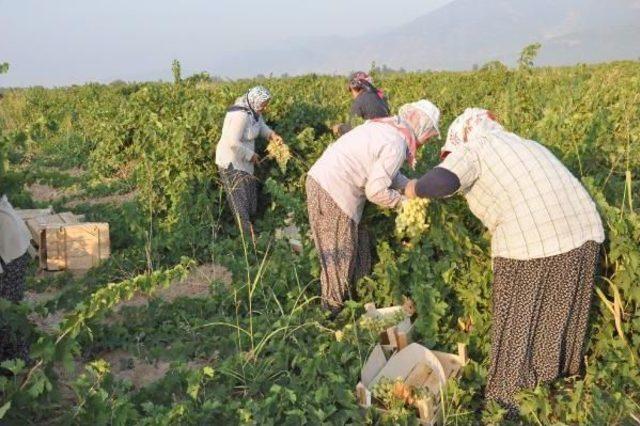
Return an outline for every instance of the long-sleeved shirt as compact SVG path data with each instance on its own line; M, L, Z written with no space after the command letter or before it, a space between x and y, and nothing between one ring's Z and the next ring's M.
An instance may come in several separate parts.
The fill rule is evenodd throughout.
M240 110L227 112L224 121L221 136L216 148L215 164L226 170L231 163L234 169L253 174L254 168L251 159L255 153L255 139L259 136L266 138L270 138L273 132L266 124L260 115L256 121L250 113Z
M459 179L460 191L465 197L472 212L479 218L492 234L492 256L523 260L547 257L568 252L591 240L600 243L604 240L604 229L595 204L583 186L559 160L546 148L537 142L523 139L512 133L502 131L493 133L480 143L470 143L449 154L439 166L454 173Z
M365 89L356 97L351 107L349 123L340 125L338 135L342 135L349 131L355 126L356 118L361 118L365 120L387 117L390 115L390 110L386 99L381 99L376 92Z
M429 198L441 198L450 196L457 192L460 187L460 181L457 175L446 169L441 167L435 167L417 180L415 187L415 192L418 197Z
M407 143L402 135L391 126L375 122L366 122L341 137L327 148L323 154L308 172L351 219L359 223L367 199L375 204L385 207L396 207L403 197L398 190L403 189L409 180L398 171L406 159Z
M7 264L25 254L30 243L30 233L24 222L15 211L5 195L0 196L0 258ZM0 266L0 273L3 271Z

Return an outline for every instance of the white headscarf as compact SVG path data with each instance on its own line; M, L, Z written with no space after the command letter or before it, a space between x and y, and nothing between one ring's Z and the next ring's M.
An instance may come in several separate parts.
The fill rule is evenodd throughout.
M246 99L249 107L254 111L257 111L263 108L265 104L269 102L271 98L271 94L269 90L262 86L255 86L248 91L246 95Z
M238 108L247 110L252 115L255 120L258 120L260 114L258 111L262 109L271 99L271 94L269 90L262 86L255 86L242 96L236 99L234 106L229 109L230 112Z
M416 153L418 148L428 133L434 131L439 134L438 125L440 115L440 111L434 104L427 100L421 100L416 102L406 104L399 108L397 116L373 119L371 121L384 123L390 125L400 132L404 137L408 148L407 161L412 168L415 168L416 162Z
M450 126L448 132L446 141L444 145L441 149L441 157L460 148L463 144L480 142L485 138L489 137L490 133L497 131L504 131L504 129L495 119L491 112L485 109L477 108L467 108L464 113L457 117Z

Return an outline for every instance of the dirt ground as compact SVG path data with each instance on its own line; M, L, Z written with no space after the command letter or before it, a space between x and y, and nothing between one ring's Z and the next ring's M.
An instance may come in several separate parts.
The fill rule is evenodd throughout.
M61 198L67 196L67 197L77 195L77 191L67 188L63 189L55 188L46 184L33 183L27 186L27 190L30 194L34 201L43 202L52 202Z
M48 334L57 334L60 328L60 324L64 318L66 311L62 310L58 310L60 311L52 312L45 316L34 312L28 315L27 317L31 323L33 323L36 328L42 332Z
M126 202L133 201L138 193L134 192L128 192L130 193L111 195L103 197L91 198L81 198L73 200L63 205L67 208L74 208L82 204L94 205L103 204L108 204L121 205Z
M215 281L221 282L227 288L231 285L232 279L232 274L228 269L222 266L214 264L202 264L192 269L188 276L183 280L172 283L169 287L161 288L152 295L136 295L132 299L120 303L112 310L117 313L126 307L135 307L146 306L151 297L155 297L159 298L166 302L171 302L180 297L195 298L206 298L210 293L210 284Z

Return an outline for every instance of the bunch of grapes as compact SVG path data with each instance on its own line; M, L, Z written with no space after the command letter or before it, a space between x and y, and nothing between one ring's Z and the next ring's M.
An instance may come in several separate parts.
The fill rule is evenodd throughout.
M375 384L372 390L372 395L384 408L389 409L400 404L400 405L404 405L404 401L400 399L396 396L395 390L396 383L402 383L402 379L398 378L395 381L385 377L383 377Z
M427 231L428 227L426 220L426 209L429 203L429 200L424 198L415 198L409 200L403 204L401 210L396 219L396 234L400 237L407 237L411 239L415 239L423 234Z
M375 399L386 411L383 417L393 424L406 424L410 418L414 416L412 404L414 403L413 393L413 389L405 384L401 378L394 380L387 378L381 378L374 386L372 390L372 394Z
M292 155L289 148L281 138L275 138L271 139L266 149L268 154L268 157L274 159L277 163L282 171L285 172L287 164Z

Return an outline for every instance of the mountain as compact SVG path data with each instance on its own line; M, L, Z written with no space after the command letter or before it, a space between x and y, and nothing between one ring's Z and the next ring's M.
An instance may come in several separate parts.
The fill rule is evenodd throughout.
M218 74L247 76L259 74L297 74L310 72L331 73L343 73L360 68L368 69L372 61L395 68L442 70L464 70L496 59L513 65L524 46L539 41L542 46L536 65L559 65L598 62L620 59L638 59L640 54L640 0L456 0L443 7L392 30L351 38L336 37L282 42L282 48L232 54L220 57L213 66Z

